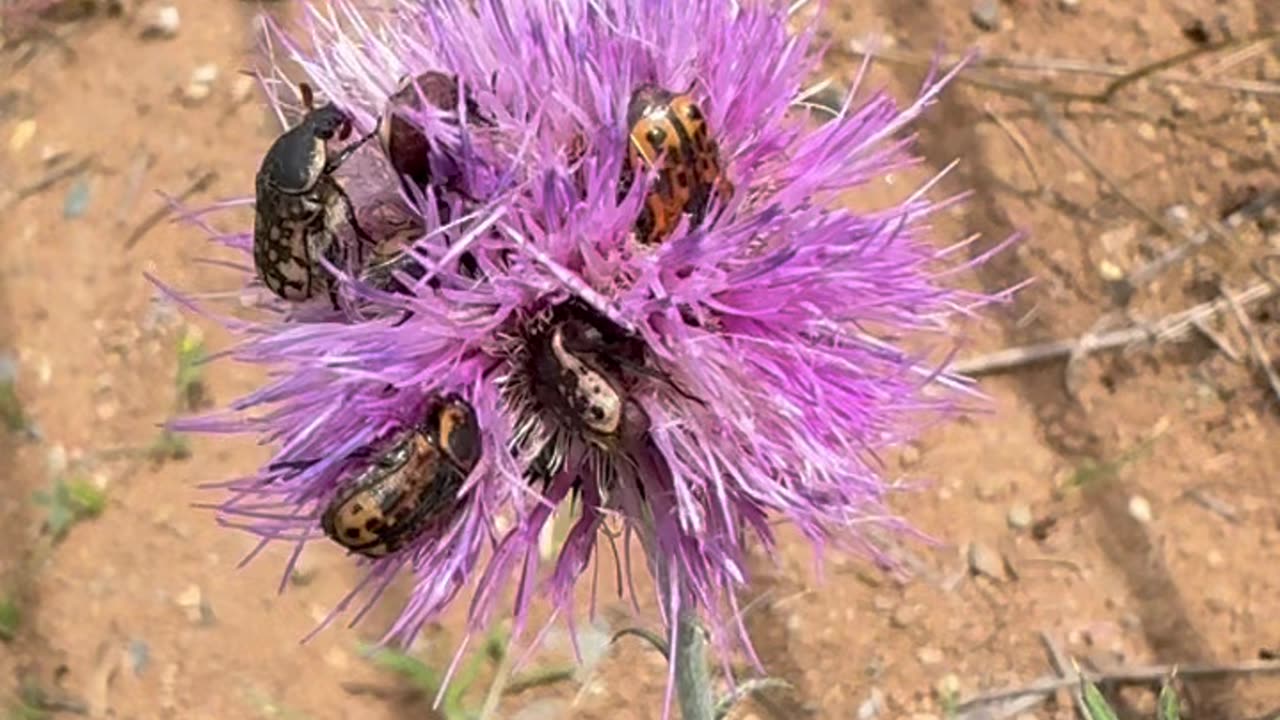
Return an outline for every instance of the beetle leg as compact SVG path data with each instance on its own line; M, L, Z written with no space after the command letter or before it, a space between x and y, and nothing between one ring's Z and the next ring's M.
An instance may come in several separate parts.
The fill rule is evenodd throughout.
M373 246L375 242L371 236L365 231L359 223L356 216L354 203L353 203L343 187L335 181L333 187L337 194L341 199L344 204L344 211L348 222L358 239ZM358 250L357 259L358 263L362 264L363 259Z
M379 118L370 132L353 141L343 148L333 157L327 161L323 173L330 174L337 170L348 158L361 147L378 135L381 127L382 120Z

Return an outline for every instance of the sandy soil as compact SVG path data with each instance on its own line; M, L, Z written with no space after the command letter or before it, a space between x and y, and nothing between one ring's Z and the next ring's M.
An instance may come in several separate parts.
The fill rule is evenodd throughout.
M13 718L53 717L74 710L115 718L422 718L434 715L404 675L380 669L359 654L390 618L377 612L354 630L337 624L304 646L298 642L359 577L337 550L316 545L281 595L282 551L269 551L241 570L235 567L251 543L190 504L217 499L194 486L247 472L266 456L251 443L193 438L188 459L151 460L115 450L150 446L178 400L174 379L185 321L142 280L144 270L195 290L220 288L217 271L191 263L209 251L193 231L163 221L130 246L129 235L162 201L212 172L200 199L247 195L260 154L278 128L236 79L254 42L253 3L176 0L182 23L174 38L142 39L137 14L39 25L44 40L7 45L0 64L0 355L16 364L18 397L40 438L0 432L0 634L0 701ZM911 550L920 573L899 583L852 559L832 558L819 580L806 545L787 533L779 568L760 561L747 621L768 671L794 685L736 709L737 718L942 718L968 697L1053 674L1042 636L1083 665L1103 669L1159 663L1238 664L1280 645L1277 401L1234 314L1221 311L1180 342L1032 364L983 376L998 412L943 427L893 460L893 468L938 480L935 490L905 499L899 510L943 544ZM1098 93L1108 78L1071 71L1043 72L1048 58L1134 67L1227 37L1243 38L1280 25L1280 7L1266 0L1012 2L998 6L998 29L978 29L967 2L930 0L833 1L827 12L831 73L847 83L858 69L850 41L887 37L890 60L871 73L905 99L923 76L917 63L941 42L950 52L976 45L995 57L1041 57L1040 70L991 66L952 88L926 121L921 137L930 172L961 159L941 191L972 190L971 200L942 219L940 238L982 233L975 254L1016 230L1031 239L964 280L993 292L1030 276L1038 282L973 334L966 356L1153 320L1264 282L1250 264L1280 247L1275 213L1216 236L1126 300L1117 283L1258 192L1280 187L1280 45L1229 48L1119 89L1108 102L1049 103L1084 158L1056 138L1025 87ZM505 696L498 718L659 718L665 665L637 639L601 643L632 620L623 605L605 606L591 638L593 664L569 678ZM1194 718L1229 720L1277 716L1280 678L1231 674L1188 686ZM44 528L49 509L31 498L59 479L99 490L106 506L53 543ZM218 363L200 378L208 399L223 402L261 380L238 366ZM1273 300L1245 308L1259 350L1280 353ZM456 613L430 630L420 657L441 669L456 641ZM1071 697L1063 691L1025 709L1023 718L1073 718ZM565 635L552 633L533 667L559 669L569 659ZM1153 694L1136 687L1119 694L1126 717L1149 717ZM182 99L193 72L210 63L218 70L206 98ZM25 196L18 191L86 158L87 169ZM213 326L197 325L210 350L228 342ZM486 667L466 703L478 710L490 672ZM21 616L6 627L6 606Z

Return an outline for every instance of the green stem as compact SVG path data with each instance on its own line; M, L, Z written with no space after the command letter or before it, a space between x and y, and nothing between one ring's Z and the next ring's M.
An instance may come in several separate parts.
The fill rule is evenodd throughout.
M675 663L676 689L682 720L715 720L715 701L706 650L707 645L706 636L693 613L680 611L677 621L676 645L672 659Z

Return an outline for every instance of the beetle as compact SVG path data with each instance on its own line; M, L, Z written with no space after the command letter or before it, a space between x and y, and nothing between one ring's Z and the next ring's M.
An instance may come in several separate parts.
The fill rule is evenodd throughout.
M256 270L263 284L280 298L293 301L305 301L325 289L336 308L336 291L319 262L321 256L338 265L344 259L335 229L344 218L360 242L372 244L372 239L357 222L352 201L333 174L352 154L376 135L382 121L369 133L355 140L332 156L328 151L328 140L346 140L352 133L352 116L331 103L315 106L312 88L306 83L299 83L299 89L307 112L297 124L277 137L266 153L255 178L256 195L253 251Z
M424 111L423 100L439 110L455 112L459 104L459 78L437 71L426 71L414 77L406 76L402 78L396 91L388 98L379 135L380 144L389 161L408 191L407 181L411 181L421 190L436 182L471 201L476 201L465 189L460 166L448 158L432 158L432 145L421 127L406 115ZM464 100L468 121L485 126L493 126L493 121L485 116L473 98L468 95Z
M659 244L673 232L682 214L689 214L692 228L704 222L714 192L724 204L733 195L734 187L724 174L718 144L712 134L702 110L692 96L692 84L686 92L677 93L652 83L643 83L633 92L628 105L626 120L628 131L628 157L619 187L619 199L625 196L633 184L636 173L661 161L657 176L649 189L635 226L636 239L644 245Z
M321 518L322 529L328 537L351 552L370 558L381 558L401 550L439 521L445 519L458 504L458 493L479 461L482 453L481 432L473 407L459 396L449 395L432 402L422 423L403 430L394 437L386 450L375 456L374 461L329 503Z
M552 414L558 425L568 428L597 448L611 451L621 442L638 436L647 430L648 422L642 410L630 397L630 390L638 376L652 376L657 374L646 367L646 348L642 340L614 326L577 299L556 306L529 336L528 371L535 400L542 409Z

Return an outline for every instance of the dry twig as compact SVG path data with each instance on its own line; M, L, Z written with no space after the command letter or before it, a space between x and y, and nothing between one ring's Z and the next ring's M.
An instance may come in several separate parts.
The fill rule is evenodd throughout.
M1061 689L1078 685L1083 678L1097 684L1137 684L1160 683L1176 669L1178 676L1184 678L1204 678L1259 674L1280 674L1280 661L1247 661L1241 663L1221 665L1209 664L1139 666L1113 669L1102 672L1076 670L1066 676L1042 678L1020 688L1007 689L979 695L959 703L956 707L957 712L1028 695L1046 696Z
M1199 489L1194 488L1186 491L1183 495L1197 504L1227 520L1233 524L1239 524L1241 520L1238 511L1231 505L1224 501L1210 495Z
M1265 374L1271 389L1280 402L1280 377L1275 370L1268 352L1259 337L1255 328L1240 304L1225 284L1220 284L1219 288L1233 315L1245 333L1253 360Z
M126 240L125 249L130 249L147 233L172 212L172 203L167 202L143 219ZM206 171L181 193L175 198L175 202L182 202L199 193L206 191L216 181L218 174L214 171Z
M1032 96L1032 102L1052 134L1079 158L1093 174L1109 187L1122 200L1146 220L1171 237L1180 238L1189 244L1192 240L1181 229L1174 226L1167 220L1132 198L1125 190L1122 184L1114 178L1093 159L1079 142L1066 129L1058 115L1048 101L1046 95L1038 93Z
M1040 631L1039 637L1047 652L1054 670L1060 678L1065 678L1078 673L1078 667L1071 663L1050 636L1046 632ZM1088 720L1089 713L1082 693L1078 684L1071 688L1073 700L1080 715L1084 720Z
M1159 275L1191 255L1210 240L1215 234L1211 228L1205 228L1188 237L1184 243L1171 248L1129 275L1126 281L1130 288L1135 290L1144 286L1153 280ZM1258 193L1247 202L1234 210L1223 219L1223 223L1228 229L1235 230L1245 223L1262 217L1270 207L1280 202L1280 189L1274 189Z
M1078 337L1012 348L959 362L950 368L951 372L972 376L989 374L1070 355L1079 346L1087 341L1091 351L1114 349L1145 341L1152 342L1183 340L1193 328L1196 321L1211 317L1227 309L1228 301L1224 298L1201 304L1151 323L1144 324L1104 333L1088 338ZM1278 289L1269 283L1259 283L1233 297L1243 308L1274 295Z
M0 212L6 211L13 206L27 198L45 191L61 181L77 175L91 167L95 160L95 155L89 154L73 163L61 165L52 169L43 176L29 184L19 188L0 207Z

